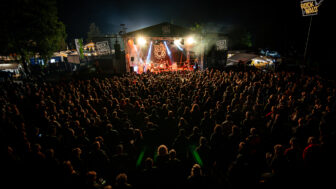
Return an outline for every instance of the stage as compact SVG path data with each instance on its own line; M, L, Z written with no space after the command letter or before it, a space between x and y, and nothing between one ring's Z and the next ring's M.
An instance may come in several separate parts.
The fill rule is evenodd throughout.
M203 51L201 36L196 33L194 33L188 29L167 23L157 25L132 32L127 33L124 37L125 48L126 70L130 72L134 71L139 74L148 72L155 73L174 71L181 71L186 70L191 71L195 68L201 68L203 64L202 49Z

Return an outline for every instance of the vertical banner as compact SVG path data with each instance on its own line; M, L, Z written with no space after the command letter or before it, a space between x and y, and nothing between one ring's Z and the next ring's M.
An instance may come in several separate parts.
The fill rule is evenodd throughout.
M84 58L83 40L81 39L75 39L75 41L76 49L81 60L82 59Z
M156 63L160 64L160 66L168 68L166 67L168 67L170 63L169 62L169 57L168 57L166 52L166 48L163 43L158 44L152 46L154 47L153 53L154 57L153 55L153 62Z

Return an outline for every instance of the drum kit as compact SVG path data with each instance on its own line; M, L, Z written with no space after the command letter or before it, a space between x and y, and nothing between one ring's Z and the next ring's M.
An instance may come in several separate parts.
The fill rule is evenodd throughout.
M165 64L155 63L150 64L153 65L150 67L154 70L152 71L161 71L167 69L167 66Z

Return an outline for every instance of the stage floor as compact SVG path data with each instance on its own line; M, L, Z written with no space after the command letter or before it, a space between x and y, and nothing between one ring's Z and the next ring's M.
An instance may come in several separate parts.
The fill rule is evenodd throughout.
M169 72L184 71L193 71L193 68L191 67L185 67L171 68L172 67L165 69L153 69L149 72L156 73Z

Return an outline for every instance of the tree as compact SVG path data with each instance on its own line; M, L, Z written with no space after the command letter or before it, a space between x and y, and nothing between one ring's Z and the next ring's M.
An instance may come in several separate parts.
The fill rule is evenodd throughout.
M205 32L204 29L205 29L204 24L200 23L202 24L194 23L192 27L189 29L194 32L201 33Z
M66 49L66 45L65 41L66 35L64 24L59 20L57 15L56 0L7 0L3 3L5 7L2 11L0 22L1 27L2 27L0 39L1 47L0 54L7 55L15 53L19 55L18 57L22 62L26 70L25 61L32 56L38 55L45 60L51 57L53 52L63 49Z
M90 24L89 28L89 32L87 33L88 39L87 37L87 42L95 41L93 40L96 38L101 34L99 29L97 25L96 27L96 25L94 22Z
M250 32L245 32L242 37L242 41L241 41L244 46L248 48L251 48L252 46L252 36Z
M231 49L248 49L252 47L253 47L252 38L252 37L251 33L244 28L239 26L235 26L237 27L233 27L229 32L229 36Z

